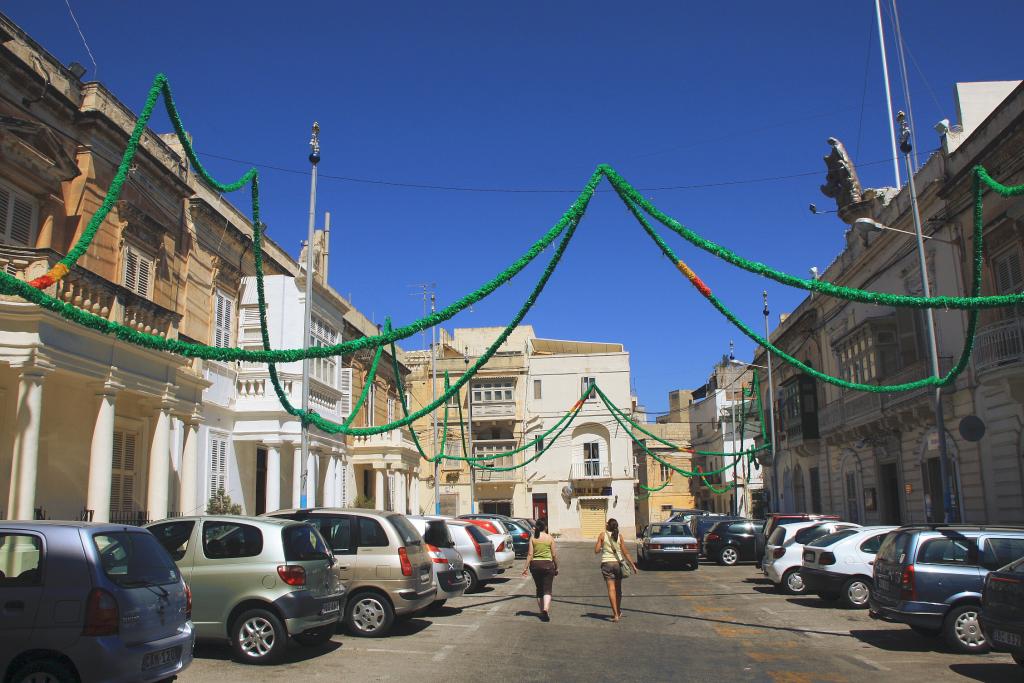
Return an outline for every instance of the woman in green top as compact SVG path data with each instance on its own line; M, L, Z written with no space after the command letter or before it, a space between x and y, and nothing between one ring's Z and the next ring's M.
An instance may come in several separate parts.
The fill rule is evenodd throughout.
M540 618L545 622L550 621L550 609L552 594L553 579L557 572L557 556L555 540L547 531L547 526L545 520L538 520L529 543L529 550L523 576L529 571L532 575L535 583L538 606L541 611Z

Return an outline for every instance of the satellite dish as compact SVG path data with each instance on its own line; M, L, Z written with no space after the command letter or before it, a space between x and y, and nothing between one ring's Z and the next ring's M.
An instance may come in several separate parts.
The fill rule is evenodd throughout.
M563 496L567 498L572 497L573 493L573 488L569 485L565 485L561 490Z
M981 440L985 433L986 429L985 423L978 417L974 415L967 415L959 422L959 433L967 442L976 442Z

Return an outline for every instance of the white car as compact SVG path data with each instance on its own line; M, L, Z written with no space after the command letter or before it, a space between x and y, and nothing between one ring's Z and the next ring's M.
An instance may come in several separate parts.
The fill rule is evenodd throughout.
M515 557L512 537L506 526L498 519L467 518L462 520L478 526L487 536L495 548L495 559L502 571L513 568Z
M802 594L806 591L800 572L804 545L841 529L857 528L861 525L845 522L819 520L778 527L773 533L769 540L772 549L770 554L766 554L763 564L764 572L780 591L793 595Z
M875 556L882 542L889 532L898 527L892 526L869 526L856 529L844 529L823 537L804 547L800 574L807 592L814 593L827 600L838 600L847 608L866 608L869 602Z

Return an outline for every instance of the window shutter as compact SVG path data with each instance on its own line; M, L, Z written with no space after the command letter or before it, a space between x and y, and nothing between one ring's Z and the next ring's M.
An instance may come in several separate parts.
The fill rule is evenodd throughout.
M210 434L210 475L209 479L210 487L210 497L214 495L220 490L227 490L227 448L228 444L226 435L214 434Z
M34 246L30 242L32 230L33 206L28 202L15 195L13 198L13 208L10 232L11 238L14 242L28 246Z
M231 346L231 336L233 313L233 301L218 289L215 293L214 338L214 346L222 348L226 348Z
M1015 249L1010 252L1001 256L996 259L995 266L996 283L999 294L1005 294L1016 293L1024 289L1024 273L1019 252Z
M134 486L137 436L134 432L114 431L113 438L112 469L111 479L110 512L112 516L124 516L135 511Z
M110 503L110 512L111 516L118 516L122 509L121 485L122 487L121 473L123 458L124 433L119 431L114 431L113 438L112 471Z
M124 286L133 292L138 292L138 273L139 265L138 256L135 251L130 248L126 250L125 256L124 279Z
M7 232L8 218L11 201L11 193L5 188L0 185L0 221L2 221L3 229L0 233L0 236L5 236Z
M340 414L347 417L350 414L352 405L352 367L340 368L340 389L341 393L340 406Z

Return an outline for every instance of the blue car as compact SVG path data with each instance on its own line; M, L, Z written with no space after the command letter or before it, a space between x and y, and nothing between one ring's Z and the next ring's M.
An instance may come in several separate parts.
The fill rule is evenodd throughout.
M1 521L0 526L0 605L4 605L2 620L4 639L0 652L0 680L16 683L39 680L124 682L165 680L182 672L192 662L194 639L191 617L191 595L176 566L164 548L144 529L120 525L78 522L33 522Z
M1024 527L984 527L960 525L902 526L888 535L876 555L869 604L872 617L906 624L922 635L934 637L941 636L950 648L959 653L978 653L987 651L990 646L981 628L980 617L983 588L987 574L1024 556Z

